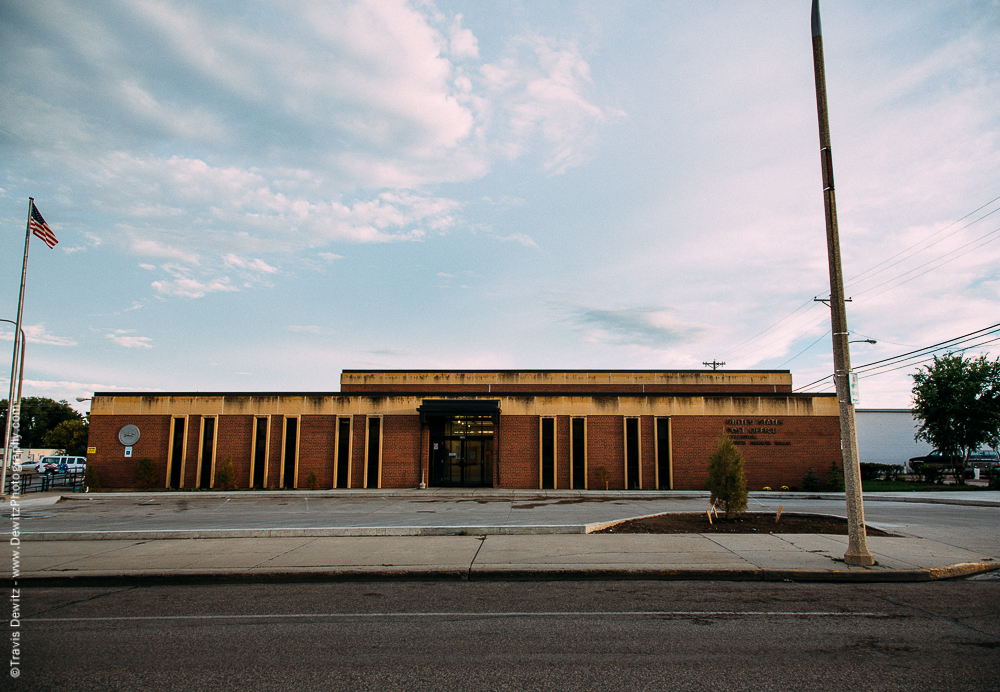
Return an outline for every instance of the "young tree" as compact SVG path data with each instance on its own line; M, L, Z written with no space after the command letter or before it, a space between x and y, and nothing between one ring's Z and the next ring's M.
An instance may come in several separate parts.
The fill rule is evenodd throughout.
M744 473L742 454L726 433L720 436L716 451L709 458L708 476L706 485L711 494L712 504L721 503L727 519L740 515L746 510L748 493Z
M969 455L983 445L996 446L1000 437L1000 359L989 361L985 355L968 359L961 355L947 354L940 358L934 356L934 363L913 375L913 417L921 422L915 437L926 441L952 459L956 481L964 484L964 472Z

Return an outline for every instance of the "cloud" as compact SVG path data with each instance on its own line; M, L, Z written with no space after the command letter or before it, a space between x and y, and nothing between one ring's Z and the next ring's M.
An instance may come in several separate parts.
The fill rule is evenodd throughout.
M59 401L65 400L75 409L85 414L89 408L89 402L76 402L75 397L91 397L94 392L105 392L124 391L133 392L137 391L154 392L163 390L153 388L134 386L123 387L115 384L95 383L86 383L61 380L57 381L30 379L25 379L23 383L25 395L44 396Z
M198 281L156 281L158 294L190 297L225 288L225 270L234 267L257 274L278 274L272 255L311 252L333 242L370 243L418 241L465 225L460 201L428 193L428 186L481 178L498 161L526 157L554 175L585 161L602 127L619 113L594 103L588 63L576 44L535 34L513 38L501 55L483 58L478 40L459 14L449 15L428 2L362 0L346 3L309 0L289 6L261 0L234 14L219 6L167 0L129 2L123 8L39 0L0 20L9 72L21 77L0 86L0 113L18 158L32 158L40 176L50 176L51 154L33 142L59 142L59 177L108 224L78 227L93 247L110 242L136 255L205 269ZM531 246L531 240L514 234L507 238Z
M586 161L600 126L613 119L624 117L624 112L618 109L600 107L588 100L585 94L591 83L589 66L574 43L556 40L539 35L520 36L513 44L512 55L497 62L481 66L480 71L490 97L487 102L494 108L495 125L503 134L498 145L511 159L520 156L534 139L540 139L545 145L542 155L542 167L554 174L559 174Z
M306 325L302 326L288 326L287 329L293 332L307 333L325 335L329 335L337 333L334 329L312 325Z
M506 242L515 242L531 248L538 249L537 243L528 235L520 233L516 233L506 236L496 236L499 241Z
M147 337L130 336L129 333L135 330L116 330L105 336L110 339L115 343L126 348L152 348L151 338Z
M584 330L587 340L596 343L616 345L632 345L659 348L667 347L689 342L702 333L705 329L698 325L682 323L674 317L669 309L619 308L613 309L580 307L574 309L571 321Z
M341 255L333 253L327 252L321 252L316 255L327 262L332 262L339 259L345 258Z
M200 260L198 254L189 251L182 248L170 247L159 241L151 238L133 238L131 244L131 249L134 253L139 255L178 260L188 264L198 264ZM152 265L139 265L146 268ZM134 232L138 232L138 229L130 229Z
M169 281L154 281L151 285L160 295L188 298L199 298L209 293L218 292L234 292L240 290L231 284L228 276L208 281L202 281L190 278L180 278Z
M22 329L28 344L40 344L58 346L78 346L77 341L70 337L62 337L49 334L43 323L32 325L22 325ZM10 328L10 331L0 332L0 339L7 341L13 341L14 330Z
M272 267L262 260L258 258L242 258L230 253L223 257L224 263L228 266L244 269L251 271L272 274L278 272L277 268Z

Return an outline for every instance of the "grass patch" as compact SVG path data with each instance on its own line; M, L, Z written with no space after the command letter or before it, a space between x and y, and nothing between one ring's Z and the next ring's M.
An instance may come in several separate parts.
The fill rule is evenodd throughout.
M980 491L988 489L981 486L946 484L940 484L906 481L894 481L864 480L862 484L864 492L900 492L923 491Z

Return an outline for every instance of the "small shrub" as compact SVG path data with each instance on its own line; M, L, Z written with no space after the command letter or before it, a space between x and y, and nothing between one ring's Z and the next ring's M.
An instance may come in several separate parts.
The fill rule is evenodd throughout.
M820 490L822 486L822 481L812 468L810 468L805 476L803 480L803 490L809 492L816 492Z
M927 483L941 483L942 469L925 463L919 463L914 465L913 469L915 473L921 476L922 480Z
M859 464L860 468L861 480L863 481L880 480L882 475L879 467L883 465L869 462L862 462Z
M782 485L780 489L783 491L788 491L790 490L789 486L783 485Z
M706 485L711 494L711 502L715 505L720 502L728 519L738 516L746 510L748 493L744 473L742 454L726 433L720 436L716 451L709 458L708 476Z
M85 482L88 488L100 489L101 485L99 475L96 469L88 465L85 477Z
M317 474L314 472L310 472L306 480L306 484L309 490L317 490L319 485L318 480Z
M772 490L770 486L765 486L761 489L765 491L770 491Z
M136 474L136 480L139 485L145 489L149 488L155 484L157 479L156 472L156 465L152 458L148 457L144 457L138 460Z
M227 455L227 457L217 470L215 487L227 491L231 491L237 489L236 472L233 464L231 455Z
M597 479L599 484L603 484L606 491L608 488L608 477L606 468L604 466L600 466L596 468L596 473Z
M836 464L835 462L828 473L826 485L828 491L835 492L841 492L845 490L843 474Z
M988 487L991 489L1000 490L1000 467L993 469L990 474Z

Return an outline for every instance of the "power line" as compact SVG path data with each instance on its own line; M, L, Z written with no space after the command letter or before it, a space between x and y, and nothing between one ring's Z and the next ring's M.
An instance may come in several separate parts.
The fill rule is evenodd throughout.
M871 370L865 371L861 371L865 374L859 374L859 378L870 377L879 375L899 369L910 368L928 362L937 356L933 353L912 357L921 359L920 360L895 367L890 367L890 363ZM976 343L957 349L947 351L950 353L964 353L969 350L995 342L1000 341L1000 337Z
M983 209L1000 199L999 196L953 222L947 226L933 233L922 240L908 247L848 280L849 285L859 281L867 274L890 261L906 253L930 239L954 226L970 216ZM930 245L895 263L876 272L872 276L876 275L907 259L966 229L1000 210L1000 207L969 223L945 237L939 239Z
M821 340L831 334L831 330L827 330L826 332L804 349L797 354L791 358L787 360L777 367L779 368L784 366L793 361L797 358L802 355L809 350L814 346Z
M957 346L966 341L974 340L1000 332L1000 322L981 329L925 347L884 359L864 364L854 368L855 372L859 373L859 377L867 377L920 364L929 361L934 352ZM802 392L831 378L833 372L819 379L795 389L794 392ZM965 351L1000 340L998 338L987 341L969 345L957 350ZM920 361L885 370L890 365L898 364L905 360L911 360L915 358L923 358Z
M922 351L935 350L948 344L994 329L1000 328L1000 322L987 327L925 347L891 357L858 366L855 370L866 368L882 363L898 360L902 358Z
M850 279L848 285L856 284L862 282L864 277L871 278L949 238L995 213L1000 212L1000 207L985 214L958 229L892 264L882 267L887 263L907 253L1000 200L998 196L916 243L902 250ZM937 262L937 265L873 295L866 296L872 298L894 289L947 264L987 244L997 240L1000 236L989 238L1000 231L1000 227L932 260L855 294L860 297ZM728 356L759 340L789 321L808 306L815 306L815 302L811 300L804 303L788 314L755 335L719 355L723 357ZM791 338L791 343L797 341L820 322L816 321L797 333ZM762 349L767 348L770 344L765 343L743 352L742 357L747 357ZM801 355L803 351L781 365L785 365ZM958 254L954 254L966 248L970 249ZM816 341L804 350L815 346ZM949 255L955 256L948 259Z
M891 283L896 280L945 258L976 243L1000 232L1000 226L998 228L952 251L925 263L874 286L854 294L859 296ZM1000 238L999 235L951 258L944 261L928 270L899 283L887 290L891 290L941 267L983 246Z
M813 305L813 301L809 300L775 323L745 341L738 344L732 348L719 355L726 356L747 344L751 343L779 326L807 306Z

